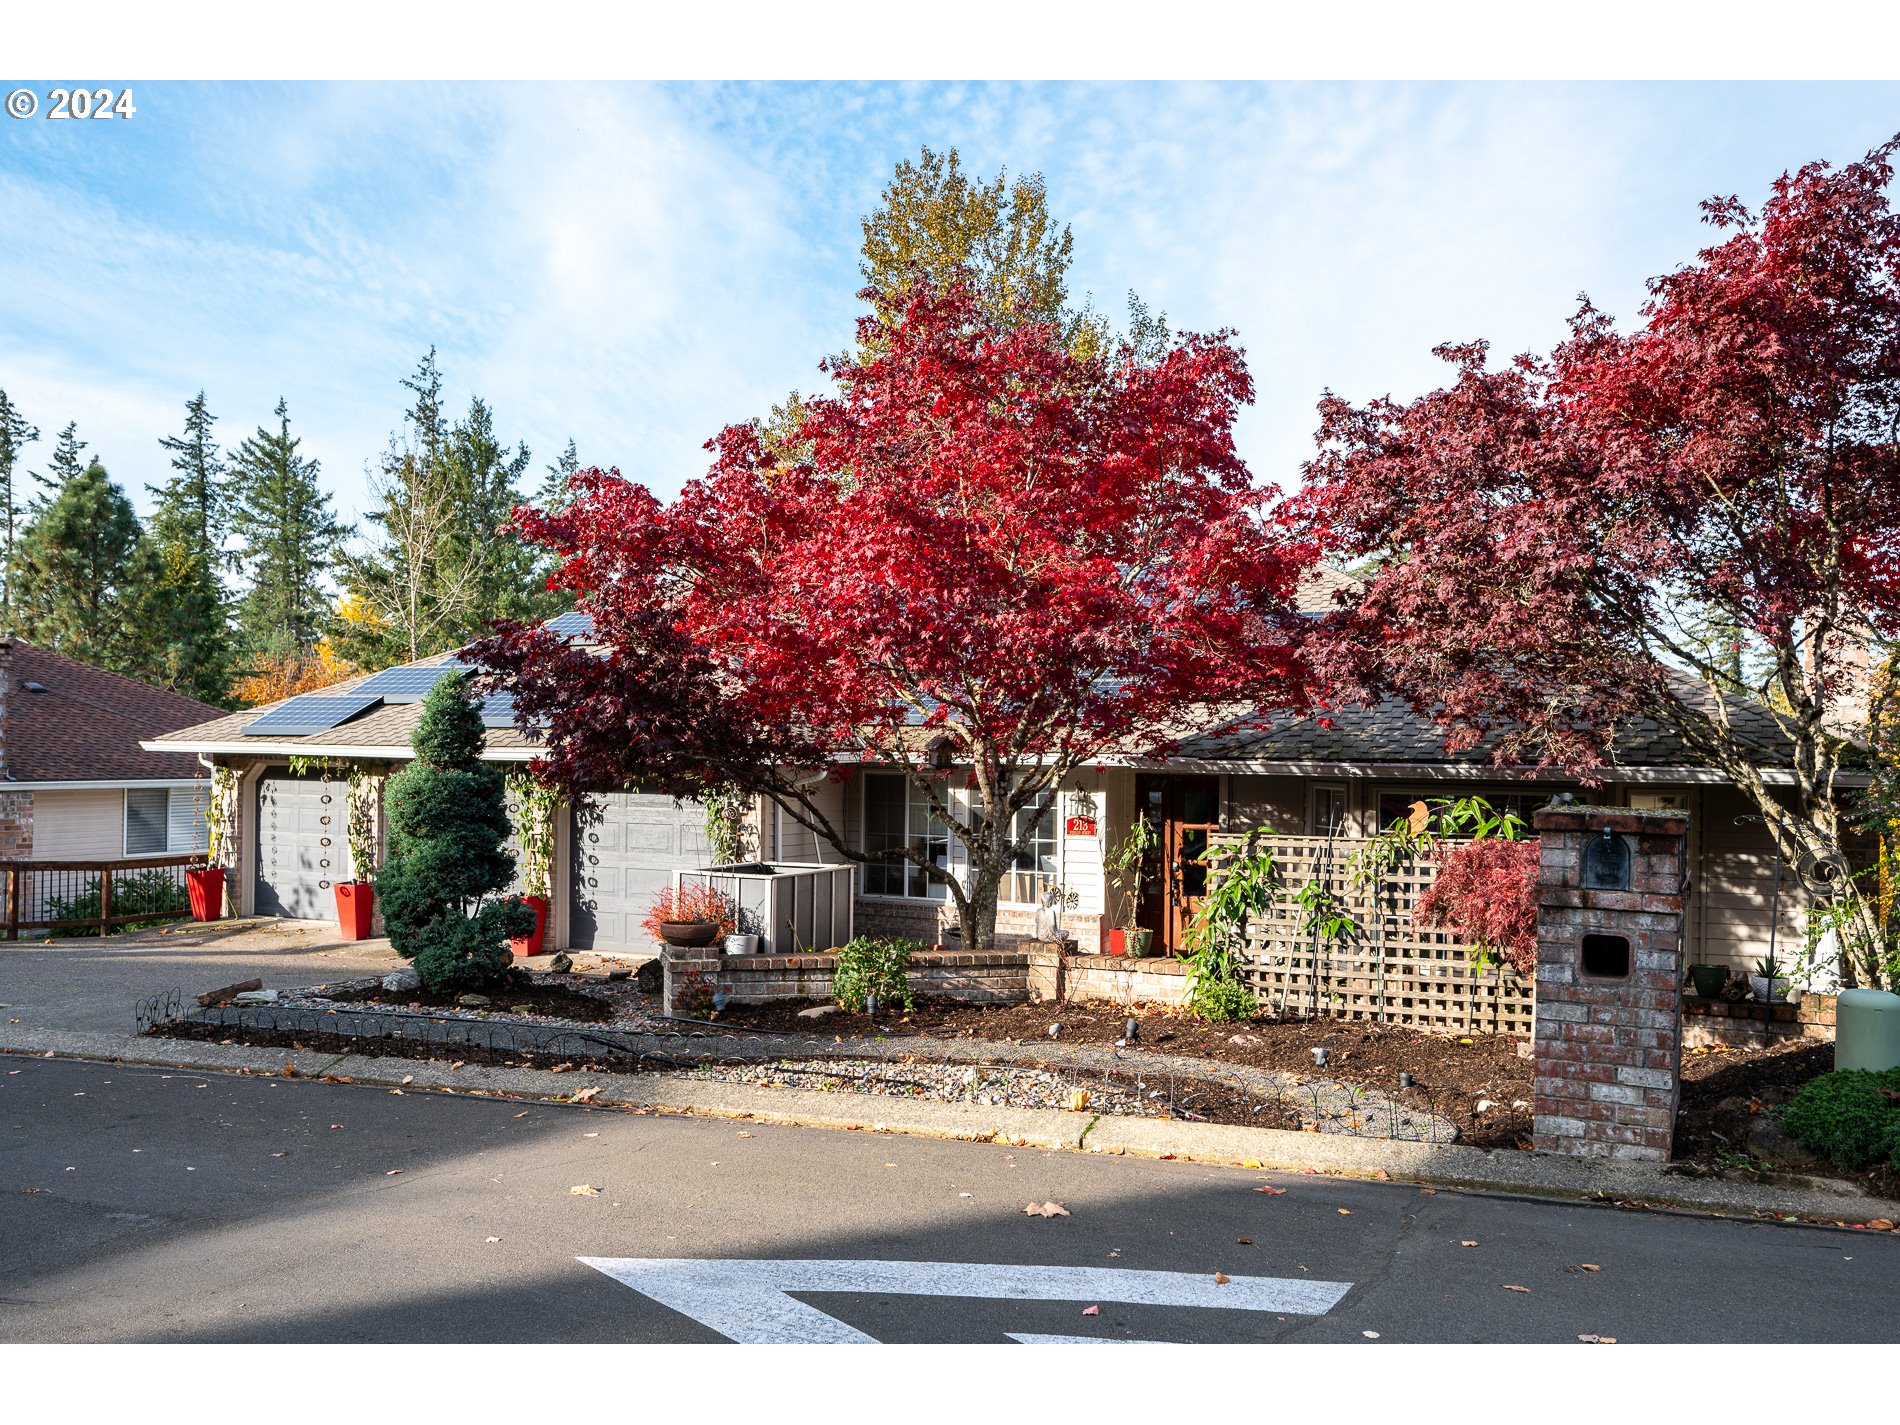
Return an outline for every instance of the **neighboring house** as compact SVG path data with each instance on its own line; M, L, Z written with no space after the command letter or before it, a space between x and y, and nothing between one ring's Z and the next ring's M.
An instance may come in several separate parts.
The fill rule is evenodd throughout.
M60 655L17 639L0 638L0 861L117 861L204 851L206 844L205 810L209 773L189 751L146 751L141 742L186 720L218 715L218 708Z
M1040 898L1054 885L1071 893L1062 924L1089 951L1126 917L1127 892L1105 873L1104 864L1142 806L1161 833L1163 874L1138 889L1137 921L1155 931L1159 949L1173 949L1207 881L1199 856L1212 832L1270 828L1281 835L1362 838L1389 824L1415 800L1478 793L1525 816L1559 790L1615 805L1686 807L1693 821L1687 957L1740 966L1765 952L1777 867L1766 830L1735 786L1694 760L1661 725L1637 718L1618 731L1604 787L1586 792L1564 779L1492 767L1483 748L1448 758L1440 729L1404 708L1386 707L1313 718L1279 718L1264 729L1213 725L1164 760L1107 759L1068 778L1004 889L998 937L1006 941L1031 934ZM447 655L337 684L324 695L354 697L319 705L296 701L224 716L145 742L154 751L202 755L240 771L233 892L239 912L326 918L333 914L331 886L349 875L341 781L291 770L291 758L395 763L407 760L425 689L451 660ZM654 948L639 927L654 895L678 871L704 866L703 811L694 803L612 790L563 811L557 824L549 945L564 948L647 954ZM897 771L855 765L817 792L855 850L914 845L955 875L962 849ZM956 923L947 889L903 862L862 865L854 908L858 930L944 941ZM777 864L838 862L836 850L768 803L756 810L750 837L761 860ZM501 698L486 710L489 760L520 768L537 754ZM1788 782L1786 749L1767 715L1738 703L1771 782ZM1781 891L1780 947L1801 945L1803 901L1788 875ZM953 772L947 790L954 811L969 797ZM585 616L566 614L568 633L585 638Z

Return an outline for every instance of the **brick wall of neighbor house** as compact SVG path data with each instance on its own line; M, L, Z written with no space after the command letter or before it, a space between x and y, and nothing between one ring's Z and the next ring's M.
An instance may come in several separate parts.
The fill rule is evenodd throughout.
M0 859L30 859L34 853L34 812L35 798L33 792L15 792L0 793Z

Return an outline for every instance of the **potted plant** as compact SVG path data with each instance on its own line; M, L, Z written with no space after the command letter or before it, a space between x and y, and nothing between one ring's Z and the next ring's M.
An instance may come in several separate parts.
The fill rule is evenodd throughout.
M237 773L231 768L219 765L213 772L206 810L207 842L207 865L186 870L188 899L193 920L202 922L219 920L223 917L225 880L224 853L230 837L236 802Z
M551 871L554 852L555 812L559 801L558 792L528 773L511 774L508 781L522 899L535 916L532 933L510 939L511 954L518 960L542 954L544 949L550 901Z
M1153 931L1136 925L1140 912L1141 884L1148 859L1158 843L1153 823L1138 810L1126 835L1105 860L1105 868L1113 878L1122 897L1124 925L1110 930L1110 954L1144 956L1148 954L1152 945Z
M663 888L641 924L658 941L675 948L703 948L736 931L733 908L729 898L711 886L695 883L686 883L679 886Z
M1750 976L1750 986L1757 1001L1766 1004L1790 1001L1792 982L1774 955L1770 954L1757 962L1755 973Z
M377 861L376 821L378 782L367 765L353 762L347 767L346 830L353 880L335 883L333 889L340 931L345 940L363 940L372 934L376 896L370 878Z
M1696 995L1705 998L1719 998L1727 982L1729 973L1727 966L1708 964L1694 964L1689 967L1689 973Z
M746 955L759 953L762 940L756 914L750 910L739 910L736 914L736 927L733 933L725 934L723 941L724 952L728 955Z

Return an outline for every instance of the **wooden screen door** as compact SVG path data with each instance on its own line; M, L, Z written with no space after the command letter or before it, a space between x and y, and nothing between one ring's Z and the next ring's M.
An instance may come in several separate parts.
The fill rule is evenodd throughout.
M1156 830L1158 843L1143 877L1139 925L1154 931L1156 953L1174 954L1183 948L1187 926L1207 892L1209 834L1219 828L1220 786L1218 777L1143 775L1136 779L1137 812L1147 817Z

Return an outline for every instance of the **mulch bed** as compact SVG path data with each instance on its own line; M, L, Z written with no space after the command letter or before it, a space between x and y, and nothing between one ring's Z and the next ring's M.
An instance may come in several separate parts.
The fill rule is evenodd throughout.
M486 1007L491 1014L506 1014L520 1007L535 1015L597 1023L614 1019L620 1010L615 998L598 990L592 991L536 980L486 991L490 1004ZM467 1013L467 1007L459 1006L457 993L432 993L422 990L388 991L378 983L370 987L339 987L312 997L338 1003L375 1004L419 1010L439 1009Z

